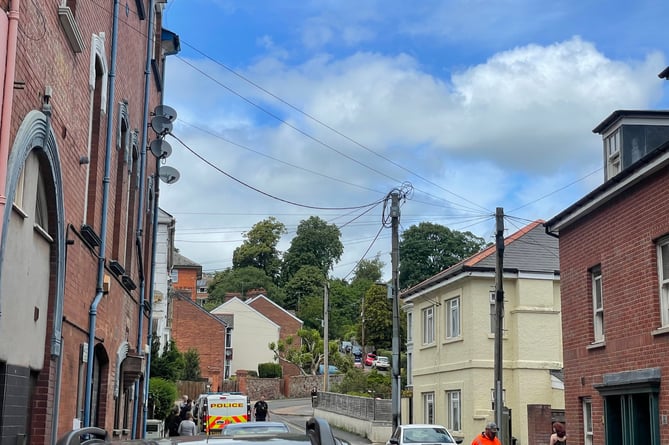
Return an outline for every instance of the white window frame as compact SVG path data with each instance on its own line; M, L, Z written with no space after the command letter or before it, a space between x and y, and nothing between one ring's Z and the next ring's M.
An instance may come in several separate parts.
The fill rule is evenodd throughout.
M593 439L594 435L593 433L592 410L592 400L589 398L583 398L582 401L583 428L584 440L584 445L593 445Z
M607 179L613 177L621 171L621 135L620 128L605 139L605 153L607 161Z
M170 275L171 282L174 284L174 283L178 283L179 274L179 270L173 268Z
M658 242L657 247L657 256L659 287L661 317L661 325L664 327L669 326L669 237L665 237Z
M413 353L409 351L407 353L407 366L406 370L407 382L407 386L412 386L413 384L412 371L413 366L412 365Z
M430 306L423 309L422 312L423 318L422 316L423 324L422 328L423 336L422 341L424 346L425 345L435 344L435 327L434 310L434 306Z
M446 335L446 339L455 339L461 337L461 320L460 301L460 297L456 297L445 301Z
M461 415L462 411L461 402L462 399L460 390L452 390L450 391L446 391L447 409L447 428L452 431L461 431L462 426L461 419Z
M407 330L406 334L407 338L406 339L407 343L411 343L413 340L412 336L413 326L413 312L409 311L408 313L407 311Z
M434 392L427 392L422 394L423 404L423 415L424 423L429 424L433 424L435 419L434 402Z
M604 331L604 318L603 297L602 274L599 266L591 270L592 292L593 318L593 326L594 342L596 343L603 342L605 338Z

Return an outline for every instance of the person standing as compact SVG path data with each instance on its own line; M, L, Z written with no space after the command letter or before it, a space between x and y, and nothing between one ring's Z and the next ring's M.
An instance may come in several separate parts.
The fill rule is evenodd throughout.
M471 445L501 445L501 441L497 437L498 428L495 422L489 422L485 427L485 431L475 437Z
M254 404L253 410L253 414L252 414L257 422L262 421L269 421L269 411L267 401L266 403L264 399L264 395L261 395L259 400Z
M191 412L187 412L186 419L181 421L178 428L178 432L179 436L193 436L197 435L197 426L193 420L193 416Z
M565 428L563 424L559 422L555 422L553 425L553 433L550 438L550 445L566 445L567 443L566 432Z

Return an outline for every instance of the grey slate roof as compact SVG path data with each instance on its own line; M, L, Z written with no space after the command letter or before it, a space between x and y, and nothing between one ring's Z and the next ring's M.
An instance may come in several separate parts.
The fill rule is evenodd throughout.
M504 239L505 247L503 261L504 270L511 272L551 273L559 274L559 256L558 239L546 233L543 220L536 220ZM401 298L407 298L439 283L466 272L473 271L494 272L496 263L496 249L493 245L410 288L401 292Z
M180 254L175 250L173 253L173 266L181 268L201 268L201 265Z

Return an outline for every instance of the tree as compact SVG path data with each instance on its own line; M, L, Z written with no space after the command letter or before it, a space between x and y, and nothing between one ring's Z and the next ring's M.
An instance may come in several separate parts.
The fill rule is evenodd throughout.
M403 232L399 245L399 267L400 287L404 289L413 286L470 256L480 251L485 244L485 240L468 232L453 231L444 226L428 222L422 222L416 226L412 226Z
M343 252L343 245L340 240L341 233L338 227L323 220L318 217L313 216L305 220L301 221L297 228L296 235L291 241L291 245L284 255L282 270L283 282L289 281L301 267L308 265L315 266L326 276L336 262L340 259Z
M320 313L322 316L322 305L323 291L325 283L325 276L318 267L311 265L307 265L300 268L290 279L284 286L285 298L283 307L286 309L295 309L301 318L304 314L302 310L305 302L310 297L316 297L321 299L321 309Z
M153 418L160 419L166 419L172 409L177 398L177 387L175 383L159 377L151 377L149 381L149 399L153 406Z
M362 259L356 267L353 282L364 280L374 283L380 281L382 277L382 271L386 263L380 260L380 256L378 253L374 259Z
M268 345L269 349L274 352L275 358L280 361L283 361L294 364L299 367L303 375L309 374L316 375L319 367L323 362L324 358L324 342L318 330L314 329L300 329L297 333L297 337L301 338L301 347L296 347L296 338L292 336L288 336L285 340L281 339L276 343L273 342ZM328 341L329 351L328 357L331 364L342 365L341 358L336 341Z
M210 311L224 302L227 293L238 293L242 294L251 289L262 288L266 290L266 296L279 305L283 305L283 291L279 287L275 285L271 278L267 276L263 270L255 267L246 267L238 269L230 268L215 274L208 288L208 297L204 308Z
M364 300L364 308L365 320L364 324L365 334L365 345L373 345L378 349L388 349L391 347L392 335L392 301L387 298L387 287L383 285L374 285L366 292Z
M274 283L278 284L281 265L280 253L277 249L278 242L283 234L286 233L285 225L272 216L255 224L244 236L247 239L238 247L233 251L233 268L236 269L248 267L254 267L263 270L267 276L271 278Z
M175 341L171 340L161 355L159 355L159 340L153 336L151 357L150 372L150 377L159 377L174 382L181 378L185 366L184 357L177 349Z
M186 380L192 381L197 380L201 378L200 361L199 353L196 349L190 348L184 355L184 367L181 379Z

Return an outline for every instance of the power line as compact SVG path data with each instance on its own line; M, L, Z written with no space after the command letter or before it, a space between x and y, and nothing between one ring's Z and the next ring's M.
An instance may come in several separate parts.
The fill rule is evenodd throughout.
M231 175L212 163L196 152L178 137L171 132L168 134L175 139L190 152L202 161L219 172L236 182L258 193L275 200L299 207L320 210L344 210L363 209L368 207L377 205L381 200L367 204L358 206L342 207L326 207L303 204L281 198L261 190Z

